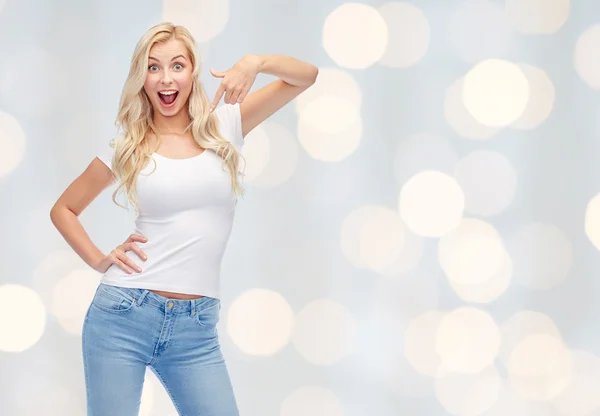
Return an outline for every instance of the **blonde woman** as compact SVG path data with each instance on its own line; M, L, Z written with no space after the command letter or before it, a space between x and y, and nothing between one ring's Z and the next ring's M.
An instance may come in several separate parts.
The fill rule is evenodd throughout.
M148 366L163 383L179 414L186 416L231 416L239 414L230 377L220 347L216 326L221 308L219 286L220 264L231 230L237 197L241 195L241 148L248 133L314 83L318 72L314 65L283 55L246 55L227 71L210 71L222 81L211 103L199 79L200 63L194 39L184 27L163 23L148 30L137 44L121 97L117 121L121 134L94 159L83 173L64 191L51 210L52 222L77 254L103 276L84 320L82 342L88 416L138 415L145 371ZM129 237L108 254L103 253L92 243L77 217L102 191L115 182L119 184L112 198L122 191L136 210L135 228ZM275 75L278 79L262 88L249 93L258 72Z

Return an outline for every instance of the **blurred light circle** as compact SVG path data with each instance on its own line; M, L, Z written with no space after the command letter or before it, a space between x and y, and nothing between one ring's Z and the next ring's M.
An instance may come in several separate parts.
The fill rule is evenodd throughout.
M552 81L543 69L527 64L519 63L518 65L528 80L530 95L526 108L522 115L514 122L509 127L522 130L531 130L536 128L549 118L555 103L555 88Z
M338 66L354 69L364 69L372 65L380 59L386 51L388 39L388 30L386 22L376 9L369 5L358 3L344 3L329 14L325 20L323 31L323 45L326 52Z
M557 32L565 23L569 15L570 0L505 0L504 5L506 14L513 27L520 32L527 34L551 34Z
M463 94L464 76L455 81L447 88L444 103L444 115L446 120L452 129L461 137L474 140L487 140L493 137L499 130L499 128L487 126L477 121L467 110L463 101Z
M2 334L0 338L0 351L9 352L22 352L34 346L40 339L44 332L46 324L46 311L44 306L42 300L36 292L28 287L17 284L5 284L0 286L0 330Z
M489 59L476 64L465 76L463 86L463 101L466 109L479 123L494 127L503 127L511 124L521 117L526 110L530 95L528 79L518 65L504 60L496 59Z
M426 237L441 237L457 226L463 215L465 200L464 193L454 178L441 172L431 171L423 171L416 174L405 183L400 193L398 204L401 217L411 231L418 235Z
M435 342L435 349L442 361L441 369L445 372L453 372L461 374L477 374L493 363L498 354L501 338L499 328L493 318L485 311L472 307L461 307L445 315L440 321L437 331Z
M260 356L267 356L275 354L285 347L290 342L294 320L294 313L285 298L280 294L272 290L255 288L247 291L234 300L228 312L227 331L235 344L246 354Z
M592 88L600 90L600 50L598 46L600 43L600 24L596 24L588 28L580 35L575 44L574 63L575 68L580 77Z
M454 283L472 285L486 282L502 271L504 267L507 253L501 238L495 228L490 224L481 220L470 218L464 218L455 228L441 238L438 243L438 258L441 266L447 278Z

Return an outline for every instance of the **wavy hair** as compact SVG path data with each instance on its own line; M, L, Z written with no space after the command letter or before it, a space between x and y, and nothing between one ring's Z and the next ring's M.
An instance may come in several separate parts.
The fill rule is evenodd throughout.
M153 45L173 39L180 40L185 45L192 63L192 86L187 105L190 121L184 132L190 130L195 141L206 151L212 150L222 159L230 174L232 189L236 197L243 196L244 192L238 177L238 171L241 155L232 143L223 138L219 132L219 123L215 113L208 113L210 103L200 80L201 65L196 43L190 32L185 27L166 22L151 27L141 38L136 45L131 61L129 73L123 87L116 122L119 132L118 136L113 140L111 145L114 149L112 164L114 174L120 183L112 196L113 202L121 207L127 208L117 202L116 197L121 192L125 192L127 198L139 215L136 187L138 176L144 167L148 164L155 149L151 149L151 144L146 137L148 132L152 131L161 143L161 136L153 121L153 107L143 87L146 77L149 53Z

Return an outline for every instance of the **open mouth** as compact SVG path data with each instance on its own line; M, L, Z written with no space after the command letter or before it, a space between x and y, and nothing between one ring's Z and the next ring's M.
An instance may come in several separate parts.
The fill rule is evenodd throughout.
M160 92L158 93L159 99L161 103L164 107L170 107L174 104L176 100L178 95L178 91L166 91L164 92Z

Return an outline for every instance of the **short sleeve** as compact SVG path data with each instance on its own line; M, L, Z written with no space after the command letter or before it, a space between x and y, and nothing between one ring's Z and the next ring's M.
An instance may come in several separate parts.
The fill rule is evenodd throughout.
M112 141L106 143L97 151L96 156L97 157L112 171L112 160L114 153L114 148L112 147L114 140L110 140Z
M219 131L224 138L230 142L239 150L241 149L244 144L244 139L242 133L242 128L240 107L239 103L234 104L223 104L214 111L219 120Z

